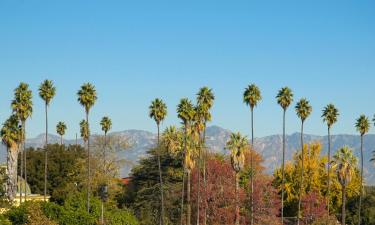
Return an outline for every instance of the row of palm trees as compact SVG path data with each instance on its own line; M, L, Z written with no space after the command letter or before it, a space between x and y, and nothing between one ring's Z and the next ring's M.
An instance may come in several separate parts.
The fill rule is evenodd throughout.
M26 125L27 119L31 117L33 110L32 93L28 84L21 82L18 87L14 90L14 98L11 103L12 114L4 123L0 133L3 143L7 148L7 168L8 174L7 189L8 201L13 202L17 192L17 183L20 183L20 202L27 200L27 192L26 188L27 180L27 166L25 146L26 132ZM79 103L84 107L85 115L85 120L80 122L81 135L86 144L87 150L87 202L87 210L90 211L91 174L90 163L90 141L89 114L90 110L96 102L97 98L95 87L89 83L84 83L77 93ZM39 87L39 96L45 103L45 155L44 178L44 199L46 200L47 193L48 163L47 144L48 146L48 109L56 93L56 88L52 80L44 80ZM105 140L105 149L106 147L107 132L111 129L112 123L109 117L103 117L100 123L104 132ZM56 131L60 136L60 144L63 144L63 135L65 134L67 127L65 123L61 121L56 126ZM25 180L17 181L18 177L17 172L18 153L20 153L21 160L20 167L20 178ZM107 169L103 168L104 172Z
M188 98L182 98L177 107L178 118L182 120L184 131L184 167L183 184L187 178L186 192L187 224L191 225L190 184L191 170L195 167L190 142L194 142L194 146L198 149L198 180L200 188L201 176L203 176L203 191L206 191L206 161L207 151L205 145L205 132L207 123L211 120L211 109L215 98L211 88L203 87L198 91L195 106ZM22 196L24 192L26 201L27 166L25 146L26 128L27 119L31 116L33 111L32 94L27 83L21 83L14 91L14 98L11 103L13 113L5 122L1 131L1 137L8 150L8 173L12 175L8 182L8 196L13 202L17 183L17 159L19 149L21 158L20 169L20 178L24 177L23 187L20 188L20 201L22 201ZM90 158L90 137L89 114L97 99L97 95L94 85L85 82L77 93L79 103L84 107L85 119L80 122L80 131L87 148L87 210L90 210L91 177ZM286 122L285 118L287 110L293 101L293 91L287 87L283 87L278 92L276 98L283 111L283 142L282 153L281 220L284 224L284 211L285 155L286 147L285 130ZM254 108L258 105L262 98L260 90L255 84L251 84L244 90L243 101L250 107L251 117L251 148L254 144ZM51 80L45 80L39 87L39 95L45 103L45 146L48 144L48 109L52 100L56 93L56 88ZM337 121L339 113L336 107L332 104L328 104L323 110L322 117L328 128L328 162L327 169L329 175L331 168L331 128ZM160 125L167 115L167 105L160 99L154 99L149 108L149 116L155 120L158 132L157 146L160 147ZM355 126L361 137L361 193L359 201L359 222L361 218L361 212L363 173L363 139L370 127L370 121L364 114L357 119ZM237 133L232 135L226 147L233 153L232 161L237 163L234 167L236 172L241 168L242 163L238 161L243 159L236 154L241 153L245 138ZM304 152L303 132L305 121L312 112L312 108L307 99L303 98L297 102L295 108L297 115L301 120L301 148ZM161 204L160 215L160 224L164 225L164 201L160 154L158 149L158 162ZM198 188L197 224L201 223L206 224L206 202L203 203L203 218L200 218L200 211L202 203L200 195L202 191ZM251 224L253 224L253 182L255 174L253 167L253 159L251 153L250 165L252 172L250 177L251 187ZM302 168L300 176L300 186L298 206L298 225L301 217L300 212L304 172L304 165L302 160ZM47 196L48 155L45 147L44 196ZM111 120L107 117L103 117L101 123L105 138L111 127ZM59 122L56 127L62 143L66 128L65 123ZM330 208L330 176L327 176L327 194L328 216ZM185 185L183 185L181 208L181 223L183 222L184 194ZM192 137L196 137L193 141L188 139ZM237 217L236 223L239 221Z
M187 213L186 224L190 225L191 210L190 199L190 173L195 164L194 160L192 160L191 153L188 149L187 140L194 130L198 131L202 141L198 147L205 149L204 144L205 136L204 132L207 122L211 120L211 115L209 111L213 105L214 96L211 89L207 87L202 87L197 95L197 104L195 107L190 100L186 98L181 99L177 107L178 116L182 121L184 129L184 167L187 177ZM285 183L285 163L286 141L285 135L286 121L286 113L293 101L293 91L288 87L283 87L278 92L276 96L277 103L280 105L283 111L283 133L282 156L281 208L281 223L284 224L284 205ZM324 123L326 123L328 132L328 151L327 156L328 160L327 167L327 218L330 214L330 209L331 157L331 128L337 121L339 114L338 110L333 104L329 104L322 110L322 118ZM230 150L233 169L237 175L242 168L244 159L243 152L248 144L245 137L238 133L233 133L225 147ZM251 150L254 146L254 109L262 99L261 90L254 84L246 86L243 96L243 102L250 107L251 117ZM369 131L370 123L369 118L362 114L357 120L355 126L361 137L361 192L359 202L359 225L361 220L361 204L363 192L363 137ZM309 102L306 98L302 98L296 103L295 110L298 117L301 121L301 134L300 138L302 154L304 156L304 124L306 120L312 112L312 108ZM159 145L159 136L160 122L163 121L167 113L167 106L159 99L155 99L150 106L150 116L156 121L158 129L158 147ZM301 211L301 207L302 191L304 183L304 163L302 159L302 168L299 180L297 223L300 224L302 216ZM250 177L251 189L251 194L250 223L254 224L253 213L253 190L255 173L253 167L253 158L251 153L250 164L252 173ZM160 223L163 224L164 208L162 175L160 165L160 155L158 155L161 198L161 219ZM201 163L203 158L203 174L205 183L205 157L201 158L201 148L198 148L198 160L199 172L201 169ZM198 189L197 224L200 224L200 189ZM236 224L239 224L239 207L237 204L236 211ZM184 202L184 187L182 193L181 212L183 214ZM198 187L200 187L200 172L198 173ZM205 224L206 218L204 212L203 224ZM184 220L181 214L181 225ZM184 172L183 183L185 183L185 174ZM203 128L203 136L200 135ZM206 151L202 154L204 156Z
M198 163L198 186L200 187L203 177L203 191L206 192L206 160L207 154L205 146L206 127L208 122L211 120L211 115L210 111L213 105L213 102L215 98L212 90L207 87L203 87L198 91L195 106L188 98L182 98L177 107L178 118L181 119L184 128L183 161L183 184L181 200L181 224L183 224L184 220L185 180L186 178L186 224L191 224L191 183L191 171L196 165L195 158L197 158ZM160 214L160 224L164 224L164 205L163 182L160 161L160 154L159 150L160 146L160 124L165 118L167 114L167 106L161 99L157 98L151 102L149 109L149 116L155 120L157 127L157 151L159 175L161 205ZM200 188L198 189L197 210L197 217L196 224L207 224L207 216L206 207L202 208L203 212L203 218L200 218L200 210L202 203ZM192 151L192 148L198 149L198 156L196 157ZM173 134L175 128L171 127L169 131ZM203 203L204 206L208 203Z

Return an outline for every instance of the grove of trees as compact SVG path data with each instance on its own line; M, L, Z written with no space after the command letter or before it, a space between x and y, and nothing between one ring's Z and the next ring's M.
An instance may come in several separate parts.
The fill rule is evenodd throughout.
M371 126L368 116L360 115L354 125L360 135L361 147L361 158L357 159L349 145L336 149L331 149L331 134L333 127L339 120L339 110L331 103L322 110L322 121L327 126L328 136L327 156L322 154L322 146L319 142L304 143L304 123L314 111L306 98L299 99L294 108L301 125L300 149L295 150L292 160L286 161L287 144L286 135L286 115L293 102L293 91L288 87L281 88L276 95L276 103L281 106L283 128L281 162L272 175L266 173L262 163L264 159L254 146L254 115L257 106L261 104L262 97L260 89L253 83L247 86L242 97L245 104L250 107L251 123L249 127L251 138L237 132L231 134L226 144L226 154L213 153L206 144L206 128L212 117L211 112L215 99L214 90L203 86L197 93L195 101L183 97L175 109L182 127L171 126L163 128L162 123L168 114L167 106L161 98L155 98L149 107L149 116L156 123L157 137L155 144L131 171L130 183L124 184L119 177L119 169L125 161L118 158L118 151L125 150L131 145L128 139L109 133L113 123L107 115L99 122L104 135L91 135L89 115L98 98L95 86L89 83L83 84L77 93L77 100L84 110L84 118L80 123L80 134L85 146L63 144L63 138L68 127L62 120L55 126L60 138L60 144L48 144L48 108L53 106L52 101L58 90L50 80L45 80L39 87L39 95L45 103L45 142L42 148L26 148L26 125L33 112L32 92L27 83L21 83L14 91L14 98L11 102L12 113L3 124L0 133L3 143L7 150L7 167L0 177L5 185L0 191L1 204L6 210L0 217L0 224L145 224L177 224L184 225L249 224L254 225L275 224L338 224L375 224L375 188L366 186L363 176L363 141ZM45 199L50 195L50 202L33 202L28 199L28 187L32 193L43 195ZM20 206L13 205L18 189Z

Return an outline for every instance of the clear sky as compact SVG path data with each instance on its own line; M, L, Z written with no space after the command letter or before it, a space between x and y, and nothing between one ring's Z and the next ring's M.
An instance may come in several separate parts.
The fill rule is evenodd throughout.
M242 94L246 84L255 83L262 89L263 100L255 111L255 130L258 137L282 132L282 115L280 107L276 103L275 96L279 88L286 85L293 89L296 100L302 97L309 98L313 107L313 115L307 120L305 132L315 134L326 134L326 128L320 118L322 108L328 103L336 103L341 115L332 133L356 133L353 125L356 118L362 113L372 117L375 111L375 1L248 1L193 0L189 1L94 1L84 1L0 0L0 122L9 116L13 89L22 81L29 83L34 92L34 112L27 128L29 138L44 132L43 103L37 94L38 85L45 78L52 79L57 87L57 94L50 106L50 131L55 133L55 125L60 119L68 124L67 138L72 138L79 129L78 123L84 116L83 109L77 102L76 93L82 83L91 82L96 86L99 98L92 110L91 119L94 134L100 132L99 121L102 116L107 115L113 119L113 130L138 129L155 131L155 124L148 116L148 105L153 98L160 97L167 102L169 114L163 126L179 123L175 111L179 98L186 97L194 99L198 88L205 85L213 88L216 97L212 124L250 135L250 110L242 103ZM299 121L295 115L293 103L287 114L287 133L299 131Z

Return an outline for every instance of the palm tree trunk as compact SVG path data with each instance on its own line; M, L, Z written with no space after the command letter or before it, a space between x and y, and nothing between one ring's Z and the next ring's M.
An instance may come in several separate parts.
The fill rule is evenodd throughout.
M204 122L203 137L203 173L203 177L204 195L203 214L203 225L206 225L207 223L207 176L206 171L207 155L207 150L205 145L206 141L206 121Z
M24 197L25 203L27 200L27 157L25 141L26 141L26 136L25 121L22 121L23 137L23 141L24 163L24 178L25 176L24 183Z
M87 168L88 166L88 178L87 195L87 212L90 213L90 200L91 182L91 172L90 155L90 137L89 120L89 113L87 110L86 115L86 119L89 132L88 134L87 145L88 163Z
M198 157L198 183L197 188L198 186L197 193L197 212L196 221L196 225L199 225L200 219L200 200L201 202L200 194L201 190L200 186L201 182L201 172L202 154L202 142L200 139L200 143Z
M186 225L191 225L191 171L188 171L187 174L187 221Z
M304 122L302 119L301 128L301 163L302 165L300 179L300 188L299 193L298 208L297 219L297 223L298 225L300 224L301 212L301 203L303 187L304 175L304 150L303 133Z
M346 186L344 185L342 185L342 225L346 225L346 208L345 210L346 202Z
M283 114L283 138L282 155L282 184L281 203L281 219L282 225L284 224L284 189L285 189L284 185L285 181L284 182L285 172L285 121L286 109L284 109Z
M240 216L239 201L239 184L238 173L235 173L235 225L239 225Z
M9 202L12 203L14 200L16 196L17 190L17 166L18 150L16 147L12 146L11 147L7 147L7 172L8 176L7 179L7 194Z
M253 225L254 221L254 204L253 199L254 181L255 171L253 165L253 160L254 142L254 135L253 112L253 107L251 107L251 145L250 154L251 160L250 158L251 174L250 180L251 182L251 195L250 197L251 203L250 221L251 219L250 224Z
M330 214L330 179L331 157L331 139L330 132L330 128L328 125L328 170L327 177L328 175L327 184L328 188L327 193L327 219L329 218Z
M60 135L60 144L62 147L63 143L63 137L64 136Z
M358 221L358 225L361 225L361 213L362 203L363 187L363 135L361 135L361 168L360 183L361 181L360 186L360 190L359 207L359 211L358 216L359 214Z
M105 179L107 179L106 177L107 173L106 168L106 148L107 140L106 142L107 138L107 133L105 130L104 137L104 143L103 160L103 173L105 177ZM101 221L102 225L104 225L104 203L102 199L101 204ZM105 182L107 186L107 181L105 181Z
M19 202L22 203L23 193L23 163L24 165L23 160L23 151L22 142L24 141L21 141L21 147L19 149L21 161L20 164L20 175L19 179L18 177L16 178L20 181L18 182L17 183L19 194ZM21 130L21 135L22 137L20 138L23 138L23 135Z
M186 171L185 166L185 157L187 149L187 124L185 121L184 128L185 132L184 139L184 150L182 162L183 172L182 188L181 205L181 210L180 225L183 225L183 221L184 207L184 202L185 192L184 194L185 186L185 175Z
M157 139L158 143L157 144L158 164L159 175L160 187L161 206L160 220L160 224L163 225L164 225L164 202L163 185L162 172L161 167L160 144L160 128L158 123L157 126Z
M44 175L44 201L46 201L47 189L47 179L48 157L47 146L48 148L48 109L47 111L48 106L46 102L45 107L45 118L46 122L45 139L45 158Z
M104 146L103 159L104 163L103 164L103 172L106 177L107 172L106 163L107 163L106 160L106 153L107 137L107 132L105 132L104 135Z

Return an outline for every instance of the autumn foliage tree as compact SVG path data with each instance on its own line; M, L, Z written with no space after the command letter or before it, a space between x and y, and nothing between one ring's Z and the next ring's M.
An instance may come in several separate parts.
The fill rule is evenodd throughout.
M251 186L250 177L253 173L250 166L250 162L251 154L253 154L253 164L256 174L256 179L254 183L253 201L254 211L254 225L271 224L279 224L277 218L280 208L280 202L277 191L272 185L272 178L264 174L264 167L261 166L262 160L261 156L254 151L247 150L245 156L245 165L240 175L239 201L240 205L240 224L249 224L251 217ZM234 224L235 220L235 189L235 176L228 156L216 154L208 156L207 165L207 193L200 196L207 203L207 224ZM193 170L192 177L192 196L193 202L197 202L198 176L197 170ZM193 215L196 216L197 209L193 207ZM203 189L203 184L201 183L200 188ZM204 213L200 211L201 217Z

